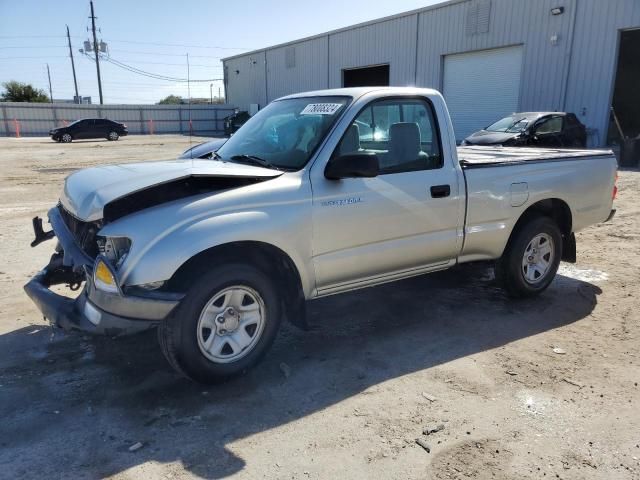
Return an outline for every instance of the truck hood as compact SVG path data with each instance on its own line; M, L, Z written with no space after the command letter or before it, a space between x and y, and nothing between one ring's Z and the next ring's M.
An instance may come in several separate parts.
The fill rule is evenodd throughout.
M502 144L506 142L515 138L521 134L517 133L493 132L484 130L480 130L467 137L465 140L469 145L495 145Z
M192 194L202 193L203 189L210 191L222 190L267 180L281 175L282 171L247 165L212 160L188 159L170 161L150 162L101 166L80 170L67 177L60 200L65 209L80 220L87 221L95 221L103 218L105 206L119 200L119 206L130 197L128 208L134 211L137 203L138 210L154 205L189 195L189 188L194 189ZM155 188L153 199L149 195L144 198L140 195Z

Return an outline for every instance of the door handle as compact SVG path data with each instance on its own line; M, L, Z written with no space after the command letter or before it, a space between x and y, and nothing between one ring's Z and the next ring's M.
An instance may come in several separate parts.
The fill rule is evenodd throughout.
M430 187L430 191L432 198L441 198L448 197L450 194L450 185L435 185L437 186L432 186Z

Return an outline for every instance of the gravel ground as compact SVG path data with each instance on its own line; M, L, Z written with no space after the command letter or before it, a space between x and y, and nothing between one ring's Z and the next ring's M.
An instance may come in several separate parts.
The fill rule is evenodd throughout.
M490 479L640 479L640 301L640 171L621 171L615 220L578 233L578 264L563 264L552 287L536 300L514 301L505 298L485 266L471 266L312 302L309 307L311 332L285 326L266 360L244 377L218 387L198 386L175 375L159 352L153 332L123 339L95 338L52 331L22 291L22 285L47 262L53 246L50 242L31 250L31 217L44 214L56 201L65 176L77 168L108 162L171 158L187 147L190 139L181 136L129 137L117 142L89 141L60 145L43 138L0 139L0 206L2 258L0 271L0 478L211 478L336 479Z

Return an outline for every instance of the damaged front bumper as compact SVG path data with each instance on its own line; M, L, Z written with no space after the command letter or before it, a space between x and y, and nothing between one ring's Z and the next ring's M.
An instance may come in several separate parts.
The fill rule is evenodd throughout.
M49 220L60 243L60 251L53 256L48 266L33 277L24 287L25 291L46 318L54 325L68 331L77 330L93 334L116 336L132 334L152 328L165 319L178 304L182 298L182 294L152 291L132 294L104 292L95 288L92 277L92 260L77 245L72 235L61 218L58 209L54 208L49 211ZM57 284L67 284L72 287L78 286L84 280L84 288L75 299L53 292L50 287ZM37 240L43 233L36 228L37 222L33 222Z

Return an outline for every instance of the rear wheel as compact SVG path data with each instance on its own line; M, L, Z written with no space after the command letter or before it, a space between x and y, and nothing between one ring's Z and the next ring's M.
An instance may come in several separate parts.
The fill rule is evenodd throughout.
M61 142L65 143L69 143L72 142L73 139L71 135L72 134L66 133L61 136Z
M107 139L111 141L116 141L119 139L119 135L116 131L112 131L108 133Z
M562 236L559 228L553 220L547 217L535 217L527 223L521 226L511 239L502 257L498 262L496 269L497 276L510 296L517 297L528 297L536 295L545 290L553 280L558 269L562 254Z
M198 278L188 290L184 299L171 315L158 328L159 341L165 357L178 372L194 380L204 383L214 383L242 373L259 361L275 339L280 323L280 301L272 284L264 274L253 266L241 264L232 264L215 268Z

